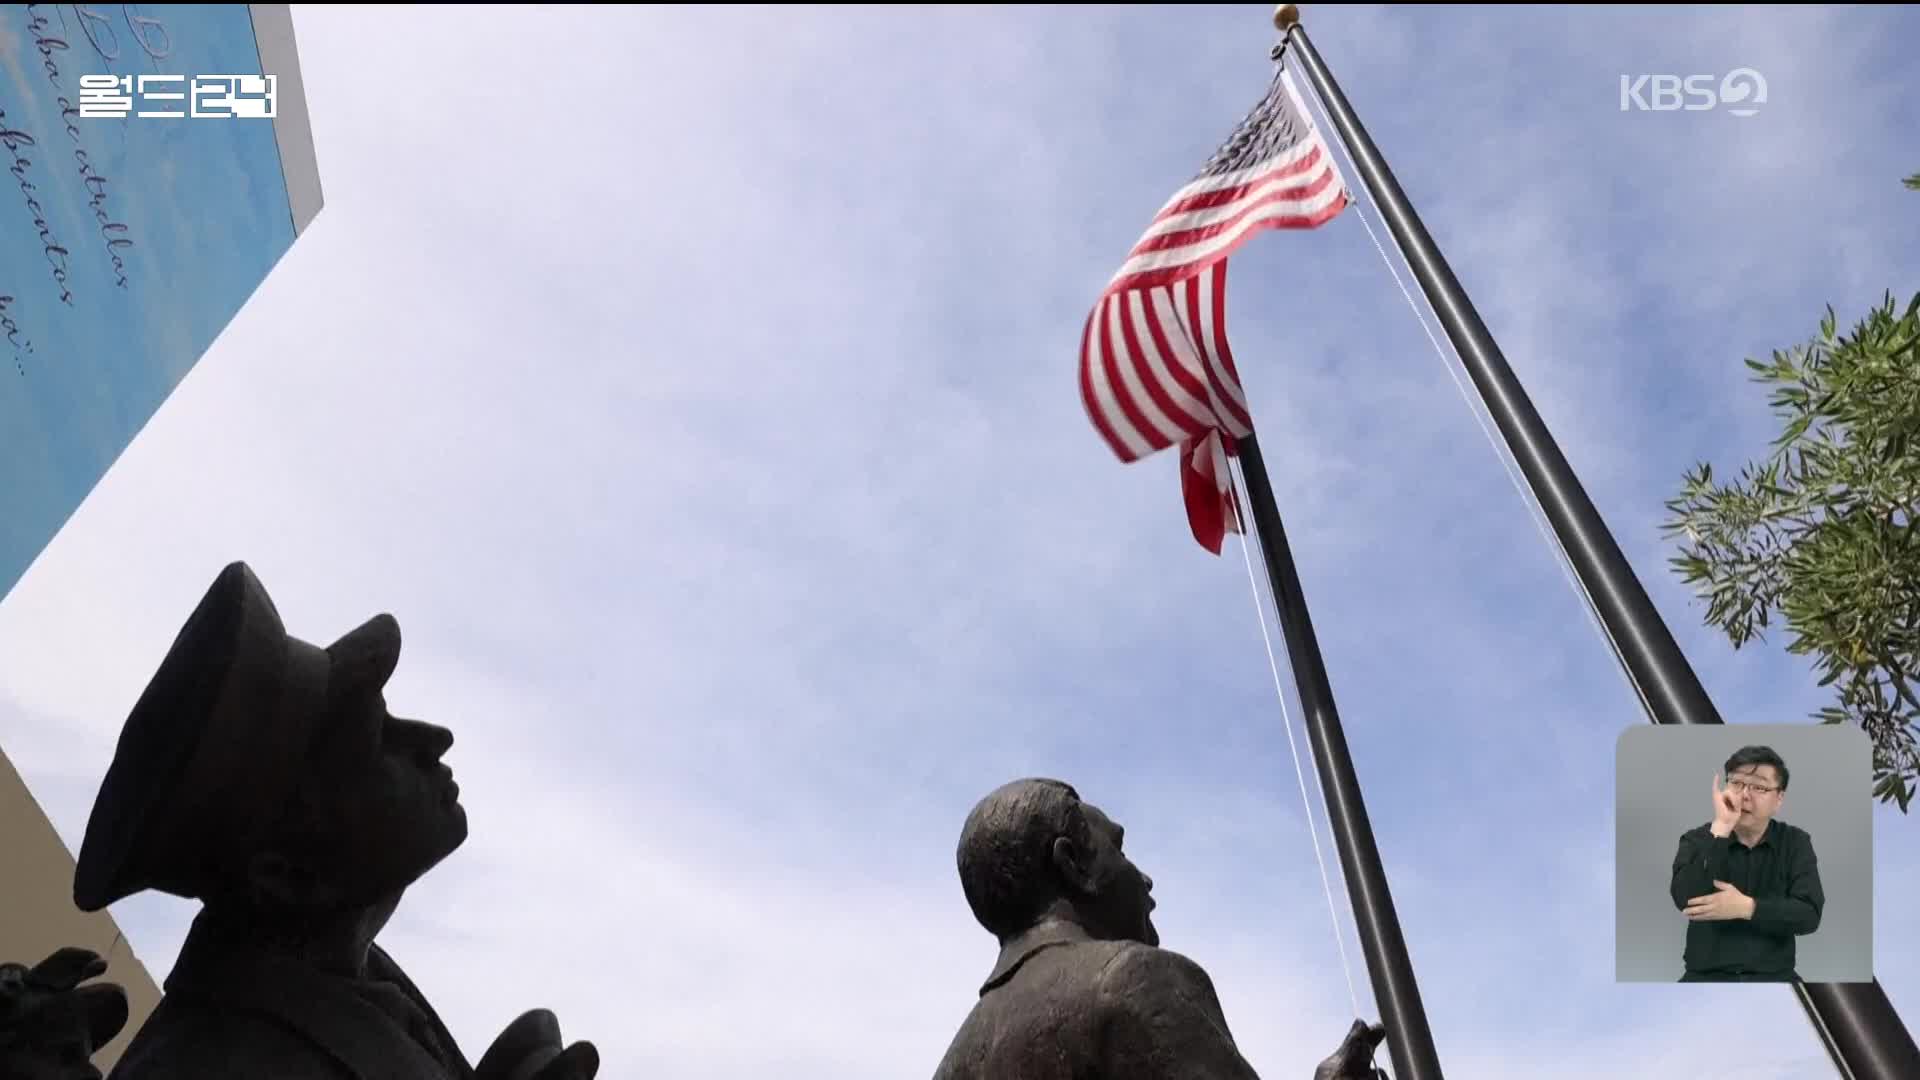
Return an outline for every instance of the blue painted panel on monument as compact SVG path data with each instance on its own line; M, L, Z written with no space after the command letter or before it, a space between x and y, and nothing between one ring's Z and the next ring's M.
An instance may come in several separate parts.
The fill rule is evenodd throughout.
M196 78L262 74L261 49L247 5L8 5L0 9L0 187L0 501L0 599L4 597L290 247L296 234L273 118L193 115L192 111L248 111L245 103L221 109L222 97L243 98L261 88ZM122 115L83 115L82 76L131 77L112 90ZM175 119L139 113L177 109L189 114Z

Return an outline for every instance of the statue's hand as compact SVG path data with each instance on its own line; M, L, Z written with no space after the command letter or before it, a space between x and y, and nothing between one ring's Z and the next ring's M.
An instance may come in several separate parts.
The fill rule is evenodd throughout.
M596 1049L591 1042L576 1042L562 1050L562 1039L557 1019L549 1009L535 1009L521 1015L503 1031L481 1059L475 1070L475 1080L594 1080L600 1063Z
M1360 1020L1356 1020L1339 1048L1316 1067L1314 1080L1384 1080L1385 1074L1370 1063L1374 1050L1385 1037L1385 1028L1378 1025L1368 1025Z
M533 1074L529 1080L592 1080L596 1077L599 1065L597 1050L591 1042L578 1040Z
M93 1053L117 1034L128 1016L125 991L112 983L81 984L107 972L107 963L97 954L81 948L62 948L32 968L12 963L0 964L0 1075L38 1080L99 1080L100 1072L88 1062Z
M96 953L78 947L62 947L31 968L15 963L0 964L0 1016L13 1014L41 1001L74 991L83 982L105 973L109 965Z

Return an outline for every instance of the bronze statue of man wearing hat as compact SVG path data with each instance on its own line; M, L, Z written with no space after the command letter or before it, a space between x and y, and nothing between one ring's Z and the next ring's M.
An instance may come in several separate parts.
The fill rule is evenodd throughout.
M89 822L75 873L74 902L92 912L148 888L203 902L165 987L165 997L137 1034L113 1073L114 1080L589 1080L599 1063L590 1042L562 1048L553 1015L537 1009L511 1024L474 1068L424 997L375 941L408 887L464 843L468 825L451 771L441 760L454 740L444 727L390 715L383 692L402 647L398 623L378 615L324 649L288 635L264 587L244 563L224 569L187 622L127 720Z
M971 1010L934 1073L935 1080L1258 1080L1233 1039L1211 981L1197 962L1162 947L1152 920L1152 882L1123 851L1124 830L1065 782L1029 778L1004 785L982 799L967 816L956 857L963 891L976 919L1000 942L998 957ZM1314 1080L1372 1080L1383 1075L1369 1061L1385 1030L1356 1020L1338 1049L1317 1066Z

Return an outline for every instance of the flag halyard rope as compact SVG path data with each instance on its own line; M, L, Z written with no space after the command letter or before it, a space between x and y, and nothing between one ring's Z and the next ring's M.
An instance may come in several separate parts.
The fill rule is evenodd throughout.
M1290 749L1309 830L1332 922L1334 935L1355 1016L1362 1016L1343 933L1311 804L1284 689L1262 599L1262 593L1251 560L1246 523L1242 520L1239 537L1254 603ZM1246 499L1243 483L1236 481L1235 500ZM1241 473L1237 459L1232 466L1236 478ZM1237 506L1248 505L1241 500Z
M1366 209L1379 213L1373 194L1362 185L1368 207L1352 206L1382 260L1488 442L1543 538L1554 552L1564 579L1581 601L1589 622L1609 650L1613 653L1629 685L1651 716L1651 703L1634 676L1618 644L1602 622L1595 601L1574 570L1571 559L1546 517L1545 512L1518 472L1518 464L1510 450L1494 435L1483 407L1468 390L1461 377L1464 365L1451 350L1443 346L1375 231ZM1325 107L1309 85L1304 95L1319 124L1326 119ZM1328 140L1352 174L1358 171L1343 140L1337 137ZM1406 254L1389 232L1397 253L1405 262ZM1279 62L1284 51L1276 48L1274 59ZM1336 131L1331 123L1324 123L1325 130Z

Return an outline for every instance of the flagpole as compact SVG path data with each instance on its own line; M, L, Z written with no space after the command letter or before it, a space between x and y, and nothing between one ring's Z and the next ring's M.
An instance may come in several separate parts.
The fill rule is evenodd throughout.
M1237 453L1248 494L1251 514L1265 563L1327 806L1330 826L1342 865L1361 942L1397 1080L1440 1080L1442 1075L1432 1037L1349 750L1339 720L1326 668L1314 633L1304 593L1281 522L1270 482L1254 435L1238 438Z
M1652 722L1659 724L1718 724L1724 722L1471 302L1299 22L1297 6L1286 3L1275 12L1275 24L1296 54L1428 299L1551 524ZM1851 1080L1920 1077L1920 1052L1876 978L1866 983L1796 984L1794 989L1836 1065Z

